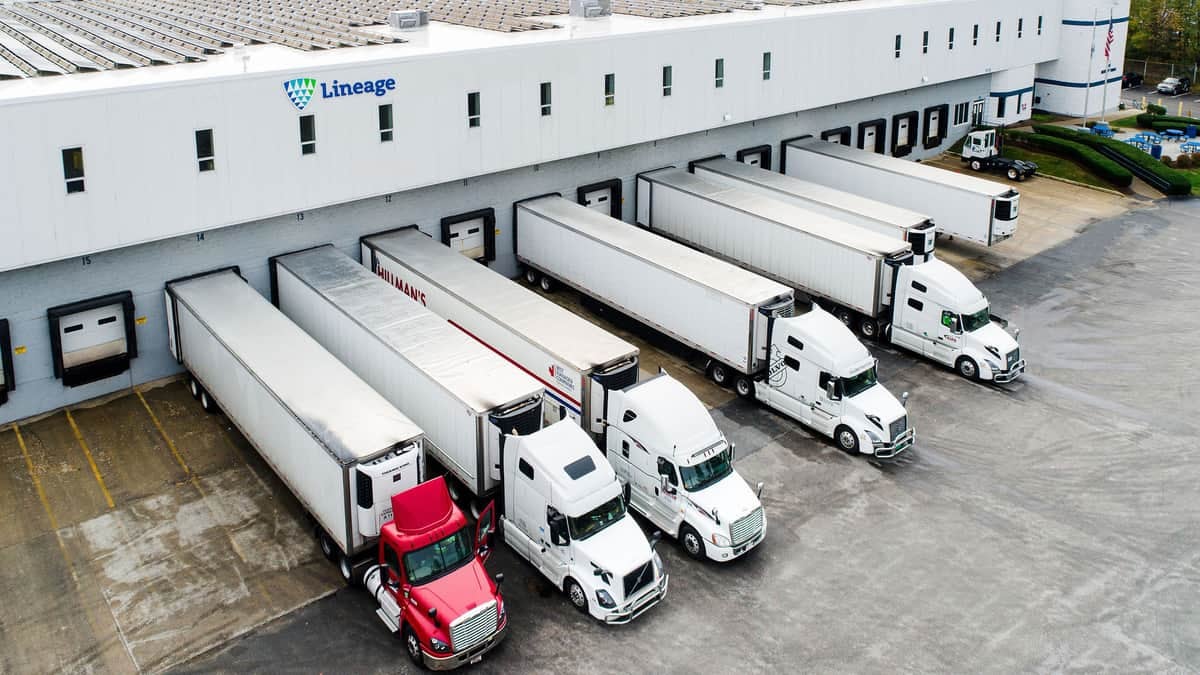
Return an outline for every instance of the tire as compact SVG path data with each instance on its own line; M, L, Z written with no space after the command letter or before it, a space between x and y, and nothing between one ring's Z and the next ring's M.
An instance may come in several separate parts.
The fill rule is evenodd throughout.
M339 554L337 560L338 571L344 582L347 587L355 586L357 582L355 576L352 562L345 554Z
M684 524L680 527L679 539L680 543L686 553L692 558L698 560L705 560L706 558L704 541L694 529L690 525Z
M325 533L318 528L317 535L318 544L322 553L330 562L337 562L338 551L331 538Z
M537 271L532 268L526 268L524 275L525 280L530 284L535 284L538 280L538 275Z
M956 363L955 370L963 377L969 380L977 380L979 376L979 370L976 362L969 357L960 357Z
M857 435L849 427L842 425L835 430L834 437L835 442L840 449L849 454L858 454L859 450L859 443Z
M1029 174L1025 174L1023 173L1018 175L1017 180L1019 182L1023 182L1031 175Z
M978 172L982 170L982 163L978 160L972 160L970 163L970 168L974 171Z
M718 362L714 362L709 370L709 376L715 383L721 386L727 386L729 383L730 376L728 367Z
M1019 180L1020 173L1014 168L1009 168L1007 171L1007 177L1011 180L1015 181Z
M572 578L568 577L564 583L564 592L566 593L568 600L575 609L586 615L589 615L588 600L586 593L580 584Z
M188 385L190 393L194 399L199 400L201 391L201 388L197 380L193 377L189 377L189 381Z
M859 323L859 331L862 336L870 340L874 340L878 339L880 331L878 322L876 320L869 317L862 317Z
M426 670L423 653L418 639L414 631L405 622L402 632L402 637L405 646L405 650L409 657L419 670Z
M201 389L200 394L200 402L203 410L210 414L215 414L220 411L215 401L206 390Z
M554 288L554 281L546 276L544 275L539 278L539 286L542 291L548 293L553 292Z
M734 389L738 396L746 399L750 399L754 398L755 389L755 385L752 379L748 376L739 374L735 379L734 384Z
M850 310L843 308L835 308L835 315L842 323L848 327L852 327L854 324L854 318L853 314Z

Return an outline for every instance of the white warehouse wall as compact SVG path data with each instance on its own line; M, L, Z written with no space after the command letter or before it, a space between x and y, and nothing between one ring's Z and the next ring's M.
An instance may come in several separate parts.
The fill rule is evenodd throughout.
M1037 108L1073 116L1096 115L1117 109L1120 100L1121 84L1128 33L1130 0L1065 0L1061 31L1061 56L1055 61L1038 65L1034 94ZM1106 60L1104 53L1111 18L1114 38L1110 58Z

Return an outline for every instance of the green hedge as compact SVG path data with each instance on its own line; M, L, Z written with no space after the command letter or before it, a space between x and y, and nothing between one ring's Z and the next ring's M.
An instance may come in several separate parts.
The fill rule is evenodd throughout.
M1102 155L1094 149L1072 141L1052 136L1015 131L1008 131L1004 137L1012 142L1072 160L1102 179L1118 187L1127 187L1132 184L1133 174L1116 162Z
M1193 125L1200 127L1200 119L1186 117L1159 115L1144 114L1137 115L1137 125L1142 128L1159 130L1168 128L1175 129L1186 130L1187 126Z
M1181 173L1163 165L1160 161L1155 160L1147 153L1123 142L1056 126L1042 125L1034 125L1034 130L1039 134L1060 138L1079 143L1094 149L1105 148L1118 155L1130 164L1153 175L1167 185L1163 190L1168 195L1191 195L1191 184L1187 177Z
M1153 104L1148 104L1146 108L1147 112L1152 115L1166 115L1167 111L1165 107L1159 105Z

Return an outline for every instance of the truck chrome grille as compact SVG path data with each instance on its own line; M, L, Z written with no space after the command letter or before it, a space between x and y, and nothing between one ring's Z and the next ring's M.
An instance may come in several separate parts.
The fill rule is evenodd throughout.
M654 581L653 565L653 561L648 561L624 577L624 598L629 599L638 591L650 584Z
M1019 348L1014 350L1007 355L1007 370L1012 370L1016 366L1020 359L1020 352Z
M763 525L764 517L763 508L760 506L748 515L733 522L730 527L730 534L733 546L738 546L751 538L760 531Z
M907 430L907 416L905 415L891 423L890 430L891 440L895 440Z
M449 632L452 650L457 653L468 650L481 643L496 630L498 618L497 603L494 599L464 615L451 624Z

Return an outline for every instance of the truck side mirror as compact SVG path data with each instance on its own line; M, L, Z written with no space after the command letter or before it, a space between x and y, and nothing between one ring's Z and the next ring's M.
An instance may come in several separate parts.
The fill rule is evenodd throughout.
M567 534L567 522L565 516L556 511L549 516L548 523L550 529L551 539L552 543L557 546L564 546L568 545L569 541Z
M826 395L829 400L837 400L835 381L831 378L826 384Z
M903 407L907 408L907 403L909 396L909 392L906 391L901 394L900 401Z
M734 461L736 454L736 443L729 443L729 460L731 463Z
M675 488L670 484L668 476L664 474L660 474L660 487L663 492L667 494L672 495L676 494Z
M764 482L758 482L756 488L756 498L760 499L764 488Z
M499 572L494 575L495 582L498 588L503 582L505 577L502 572Z
M656 530L649 536L649 544L652 550L661 540L662 538L662 530Z

